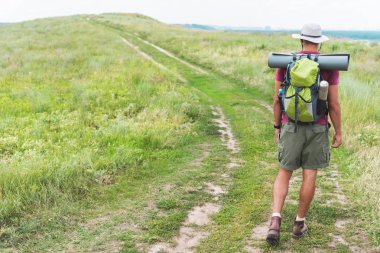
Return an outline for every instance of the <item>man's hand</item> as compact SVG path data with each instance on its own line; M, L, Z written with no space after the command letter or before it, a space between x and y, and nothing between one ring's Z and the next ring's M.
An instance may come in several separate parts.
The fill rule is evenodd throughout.
M332 146L332 148L339 148L342 144L342 138L341 134L339 134L335 133L333 137Z
M332 148L337 148L341 146L342 145L341 126L341 110L339 101L338 96L338 85L331 85L329 86L328 97L328 102L329 114L334 127L335 132L332 143Z
M275 139L276 143L278 143L280 135L281 129L275 129Z

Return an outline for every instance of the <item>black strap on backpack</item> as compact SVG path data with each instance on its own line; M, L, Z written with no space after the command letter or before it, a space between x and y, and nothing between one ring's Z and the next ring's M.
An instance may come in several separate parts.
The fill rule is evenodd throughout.
M298 108L299 104L299 87L296 87L295 90L295 133L297 132L298 128L298 117L299 112Z
M299 58L299 57L296 52L295 54L294 52L292 53L293 59L294 60L287 65L287 69L285 74L284 83L282 84L289 85L290 85L290 66L296 62Z
M297 59L297 53L294 52L292 53L293 57L293 61L294 63Z
M319 58L319 54L316 54L314 60L316 62L318 62Z
M299 87L295 87L295 132L299 131L298 130L298 120L299 114L298 116L299 112L299 95L300 89ZM296 61L297 60L301 59L302 55L301 55L297 57L296 56ZM309 54L307 54L307 58L311 59L311 55Z

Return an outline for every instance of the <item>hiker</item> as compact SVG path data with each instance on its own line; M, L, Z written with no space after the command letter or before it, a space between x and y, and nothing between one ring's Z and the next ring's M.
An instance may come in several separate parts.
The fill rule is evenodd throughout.
M277 69L275 77L274 114L274 120L275 136L278 146L279 171L273 187L273 196L272 215L269 230L267 237L267 242L272 245L277 245L280 239L281 213L288 191L289 183L293 171L301 167L303 170L303 179L300 191L298 212L294 220L294 222L292 234L294 238L299 238L307 234L308 228L305 222L305 218L313 198L316 185L317 170L328 167L330 158L328 131L329 133L328 113L335 131L332 143L332 148L337 148L342 145L341 126L341 112L338 95L339 70L329 71L323 70L317 75L319 67L316 72L317 79L313 78L313 83L324 80L330 85L326 89L328 92L325 111L318 119L312 122L302 122L302 118L305 114L306 109L299 104L296 110L294 103L283 103L284 100L279 98L279 91L283 93L284 99L289 99L289 93L296 93L297 88L282 85L291 79L290 84L295 78L289 78L292 73L287 73L288 69ZM296 55L305 54L309 57L308 64L314 66L312 55L318 55L322 43L328 40L328 37L322 35L321 27L316 24L307 24L302 27L301 34L293 34L292 37L300 40L302 50ZM296 103L304 103L304 99L300 96ZM287 106L286 111L282 106ZM295 116L295 120L290 118ZM318 59L314 59L316 63Z

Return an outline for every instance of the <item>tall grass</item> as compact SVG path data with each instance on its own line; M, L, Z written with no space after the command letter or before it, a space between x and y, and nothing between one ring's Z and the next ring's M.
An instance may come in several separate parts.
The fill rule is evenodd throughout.
M14 221L24 213L39 207L54 205L64 205L88 195L95 185L112 183L115 175L122 173L131 173L148 165L151 160L160 159L160 155L167 153L182 145L186 145L194 140L199 127L209 113L200 102L200 96L190 88L180 84L175 78L161 71L155 66L144 60L128 47L114 33L98 29L80 17L71 17L35 21L5 26L0 29L0 223L8 223Z
M106 14L95 18L100 22L111 24L147 39L180 56L215 71L243 82L246 87L255 87L261 90L267 97L269 102L272 95L274 80L274 70L269 69L266 63L269 52L292 52L300 50L300 45L299 41L291 39L288 34L259 34L237 33L218 31L201 31L184 29L177 26L163 24L144 16L138 15ZM364 211L363 216L372 216L375 224L380 224L380 188L377 184L380 180L379 164L380 142L379 130L380 124L380 84L378 74L380 70L380 47L378 43L354 42L333 39L323 45L322 53L351 53L351 59L349 72L341 72L341 78L339 87L341 104L345 147L353 153L352 158L355 162L351 166L350 170L356 177L351 179L353 189L357 194L357 205L362 206ZM370 231L378 231L376 227L370 225Z

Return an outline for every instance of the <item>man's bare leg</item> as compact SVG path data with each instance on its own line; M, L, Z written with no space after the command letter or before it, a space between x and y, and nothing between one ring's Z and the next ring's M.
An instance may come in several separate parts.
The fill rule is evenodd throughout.
M307 213L314 196L316 186L317 170L313 169L303 169L303 180L302 185L300 190L299 201L298 216L299 218L303 218L305 217Z
M303 169L303 180L302 185L300 191L300 198L298 212L297 216L294 222L293 229L293 237L297 239L302 237L308 232L308 228L305 222L305 217L307 213L311 203L314 196L316 186L317 170L309 169Z
M266 240L270 245L279 245L280 236L281 218L281 213L287 193L288 193L289 181L292 175L292 171L287 170L282 168L280 168L274 184L273 191L273 204L272 208L273 212L269 229L268 234Z
M288 193L289 183L289 181L292 175L293 171L290 171L283 168L280 168L273 187L273 204L272 209L273 213L281 213L284 203L286 197Z

